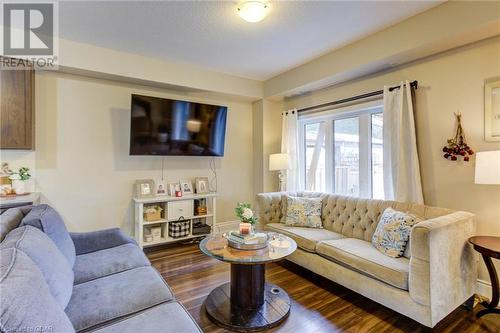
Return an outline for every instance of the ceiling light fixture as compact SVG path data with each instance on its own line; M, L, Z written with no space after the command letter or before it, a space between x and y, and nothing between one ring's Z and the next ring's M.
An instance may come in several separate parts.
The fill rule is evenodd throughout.
M269 11L270 7L268 2L262 1L253 0L251 1L245 1L240 3L237 8L237 12L239 16L248 22L252 22L253 23L261 21L266 16Z

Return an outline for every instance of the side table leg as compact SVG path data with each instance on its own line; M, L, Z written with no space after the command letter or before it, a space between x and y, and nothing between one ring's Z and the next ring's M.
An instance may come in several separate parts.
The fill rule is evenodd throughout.
M497 273L494 266L491 258L483 254L482 255L483 259L487 268L490 277L492 288L492 297L490 302L482 302L481 304L486 307L486 309L479 311L476 316L479 318L484 315L491 313L500 314L500 309L496 308L499 302L499 282Z

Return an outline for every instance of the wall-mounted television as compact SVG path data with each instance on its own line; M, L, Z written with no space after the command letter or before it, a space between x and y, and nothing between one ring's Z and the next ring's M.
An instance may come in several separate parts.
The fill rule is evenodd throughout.
M224 152L227 110L226 106L213 105L138 95L132 95L131 112L130 155L195 156L223 156Z

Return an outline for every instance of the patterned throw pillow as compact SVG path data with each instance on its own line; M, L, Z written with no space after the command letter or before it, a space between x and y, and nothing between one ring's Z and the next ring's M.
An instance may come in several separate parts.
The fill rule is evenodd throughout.
M381 217L372 239L372 245L385 255L396 258L403 256L406 247L410 236L411 228L421 220L414 215L397 211L391 208L386 208Z
M285 224L291 226L303 227L318 228L323 228L321 219L322 199L320 198L314 198L296 197L286 196L287 202L286 217Z

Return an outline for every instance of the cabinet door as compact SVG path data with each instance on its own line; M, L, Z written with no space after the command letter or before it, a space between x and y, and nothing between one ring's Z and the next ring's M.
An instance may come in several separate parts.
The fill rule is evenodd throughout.
M0 70L0 94L1 99L0 106L0 124L1 128L0 143L0 149L17 149L30 150L34 149L34 109L33 105L34 85L34 70Z
M170 220L176 220L182 217L185 218L191 218L194 214L194 200L182 200L180 201L176 201L168 202L167 207L167 218Z

